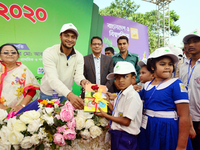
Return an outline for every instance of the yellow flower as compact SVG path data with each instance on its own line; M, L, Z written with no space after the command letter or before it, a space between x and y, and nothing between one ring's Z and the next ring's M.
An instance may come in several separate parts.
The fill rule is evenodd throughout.
M23 72L22 77L25 78L26 76L25 72L24 74Z
M53 100L52 100L50 102L53 106L55 101Z
M45 106L49 103L45 100L44 100L41 102L40 103L45 105Z
M19 88L15 91L18 93L18 96L22 95L23 91L23 88L17 87Z
M4 104L5 100L4 97L1 97L0 100L0 104Z

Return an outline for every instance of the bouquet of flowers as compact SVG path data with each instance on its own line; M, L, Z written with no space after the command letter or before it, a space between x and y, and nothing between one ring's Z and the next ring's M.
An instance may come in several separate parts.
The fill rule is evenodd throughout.
M108 120L86 112L82 110L77 110L73 107L69 101L65 101L60 103L59 99L57 100L38 100L39 110L32 110L24 112L17 116L14 116L5 110L0 109L0 149L2 150L35 149L41 150L46 149L96 149L109 149L110 147L109 143L105 144L103 140L105 135L105 132L109 129L105 127L108 126Z

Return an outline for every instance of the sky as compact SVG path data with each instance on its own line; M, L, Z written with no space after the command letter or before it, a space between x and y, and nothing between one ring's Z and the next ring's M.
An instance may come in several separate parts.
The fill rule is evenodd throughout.
M184 36L190 33L194 30L198 28L200 29L200 10L199 8L200 4L200 0L189 0L191 1L185 0L173 0L170 4L170 10L174 10L179 17L179 19L176 23L176 25L179 25L181 29L178 35L173 37L170 37L170 44L174 44L178 47L183 47L182 40ZM140 0L134 0L134 2L138 5L140 5L140 8L135 12L142 13L149 12L152 10L157 10L157 9L156 5L149 2L144 1ZM116 0L94 0L93 2L99 6L99 9L102 9L108 6L110 6L111 2L113 2Z

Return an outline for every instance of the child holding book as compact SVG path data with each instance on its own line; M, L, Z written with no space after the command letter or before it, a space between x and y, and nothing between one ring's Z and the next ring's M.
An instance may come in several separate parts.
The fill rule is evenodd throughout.
M104 112L99 108L100 109L100 113L95 113L98 115L106 118L110 120L111 120L111 129L109 132L111 135L111 149L114 150L127 150L129 149L134 150L138 150L138 146L137 139L136 135L138 135L140 131L140 127L142 118L142 102L139 96L139 95L134 89L132 85L133 80L135 80L136 76L136 72L134 67L131 63L123 61L118 61L114 68L114 72L107 75L107 79L110 80L115 78L116 83L118 87L121 91L119 93L117 97L114 101L114 106L112 112L112 116Z
M192 140L193 149L195 150L199 150L200 148L200 29L197 29L187 35L183 38L183 42L187 44L188 46L188 52L190 53L191 57L191 58L183 64L180 69L180 78L181 80L185 85L188 89L189 95L190 104L189 106L194 128L196 132L196 137L193 139Z
M142 150L179 150L184 149L191 150L192 148L190 139L188 143L190 125L189 116L189 106L188 93L185 87L182 83L178 78L170 78L173 71L173 65L178 62L178 57L167 47L163 47L155 50L149 57L147 62L147 66L148 70L154 72L154 79L151 81L145 83L144 87L140 93L142 100L144 100L144 113L142 123L141 132L138 139L139 143L139 148Z

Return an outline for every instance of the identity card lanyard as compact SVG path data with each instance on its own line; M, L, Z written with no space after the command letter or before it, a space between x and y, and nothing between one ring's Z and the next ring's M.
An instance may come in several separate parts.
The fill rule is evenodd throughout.
M162 80L159 84L160 85L157 85L151 95L147 101L145 101L144 105L144 109L146 113L146 106L149 102L154 93L157 89L162 83L163 82L167 79ZM146 89L146 92L149 86L154 80L154 78L148 85Z
M191 73L190 74L191 61L191 59L188 67L187 83L187 86L186 86L188 90L189 82L190 80L193 72L196 64L192 67Z
M120 96L122 92L121 90L118 94L116 101L116 102L112 111L112 115L113 117L115 113L115 109L118 105L119 101L119 96ZM112 122L110 119L110 127L112 123Z
M176 74L176 71L178 63L176 63L174 73L174 78Z

